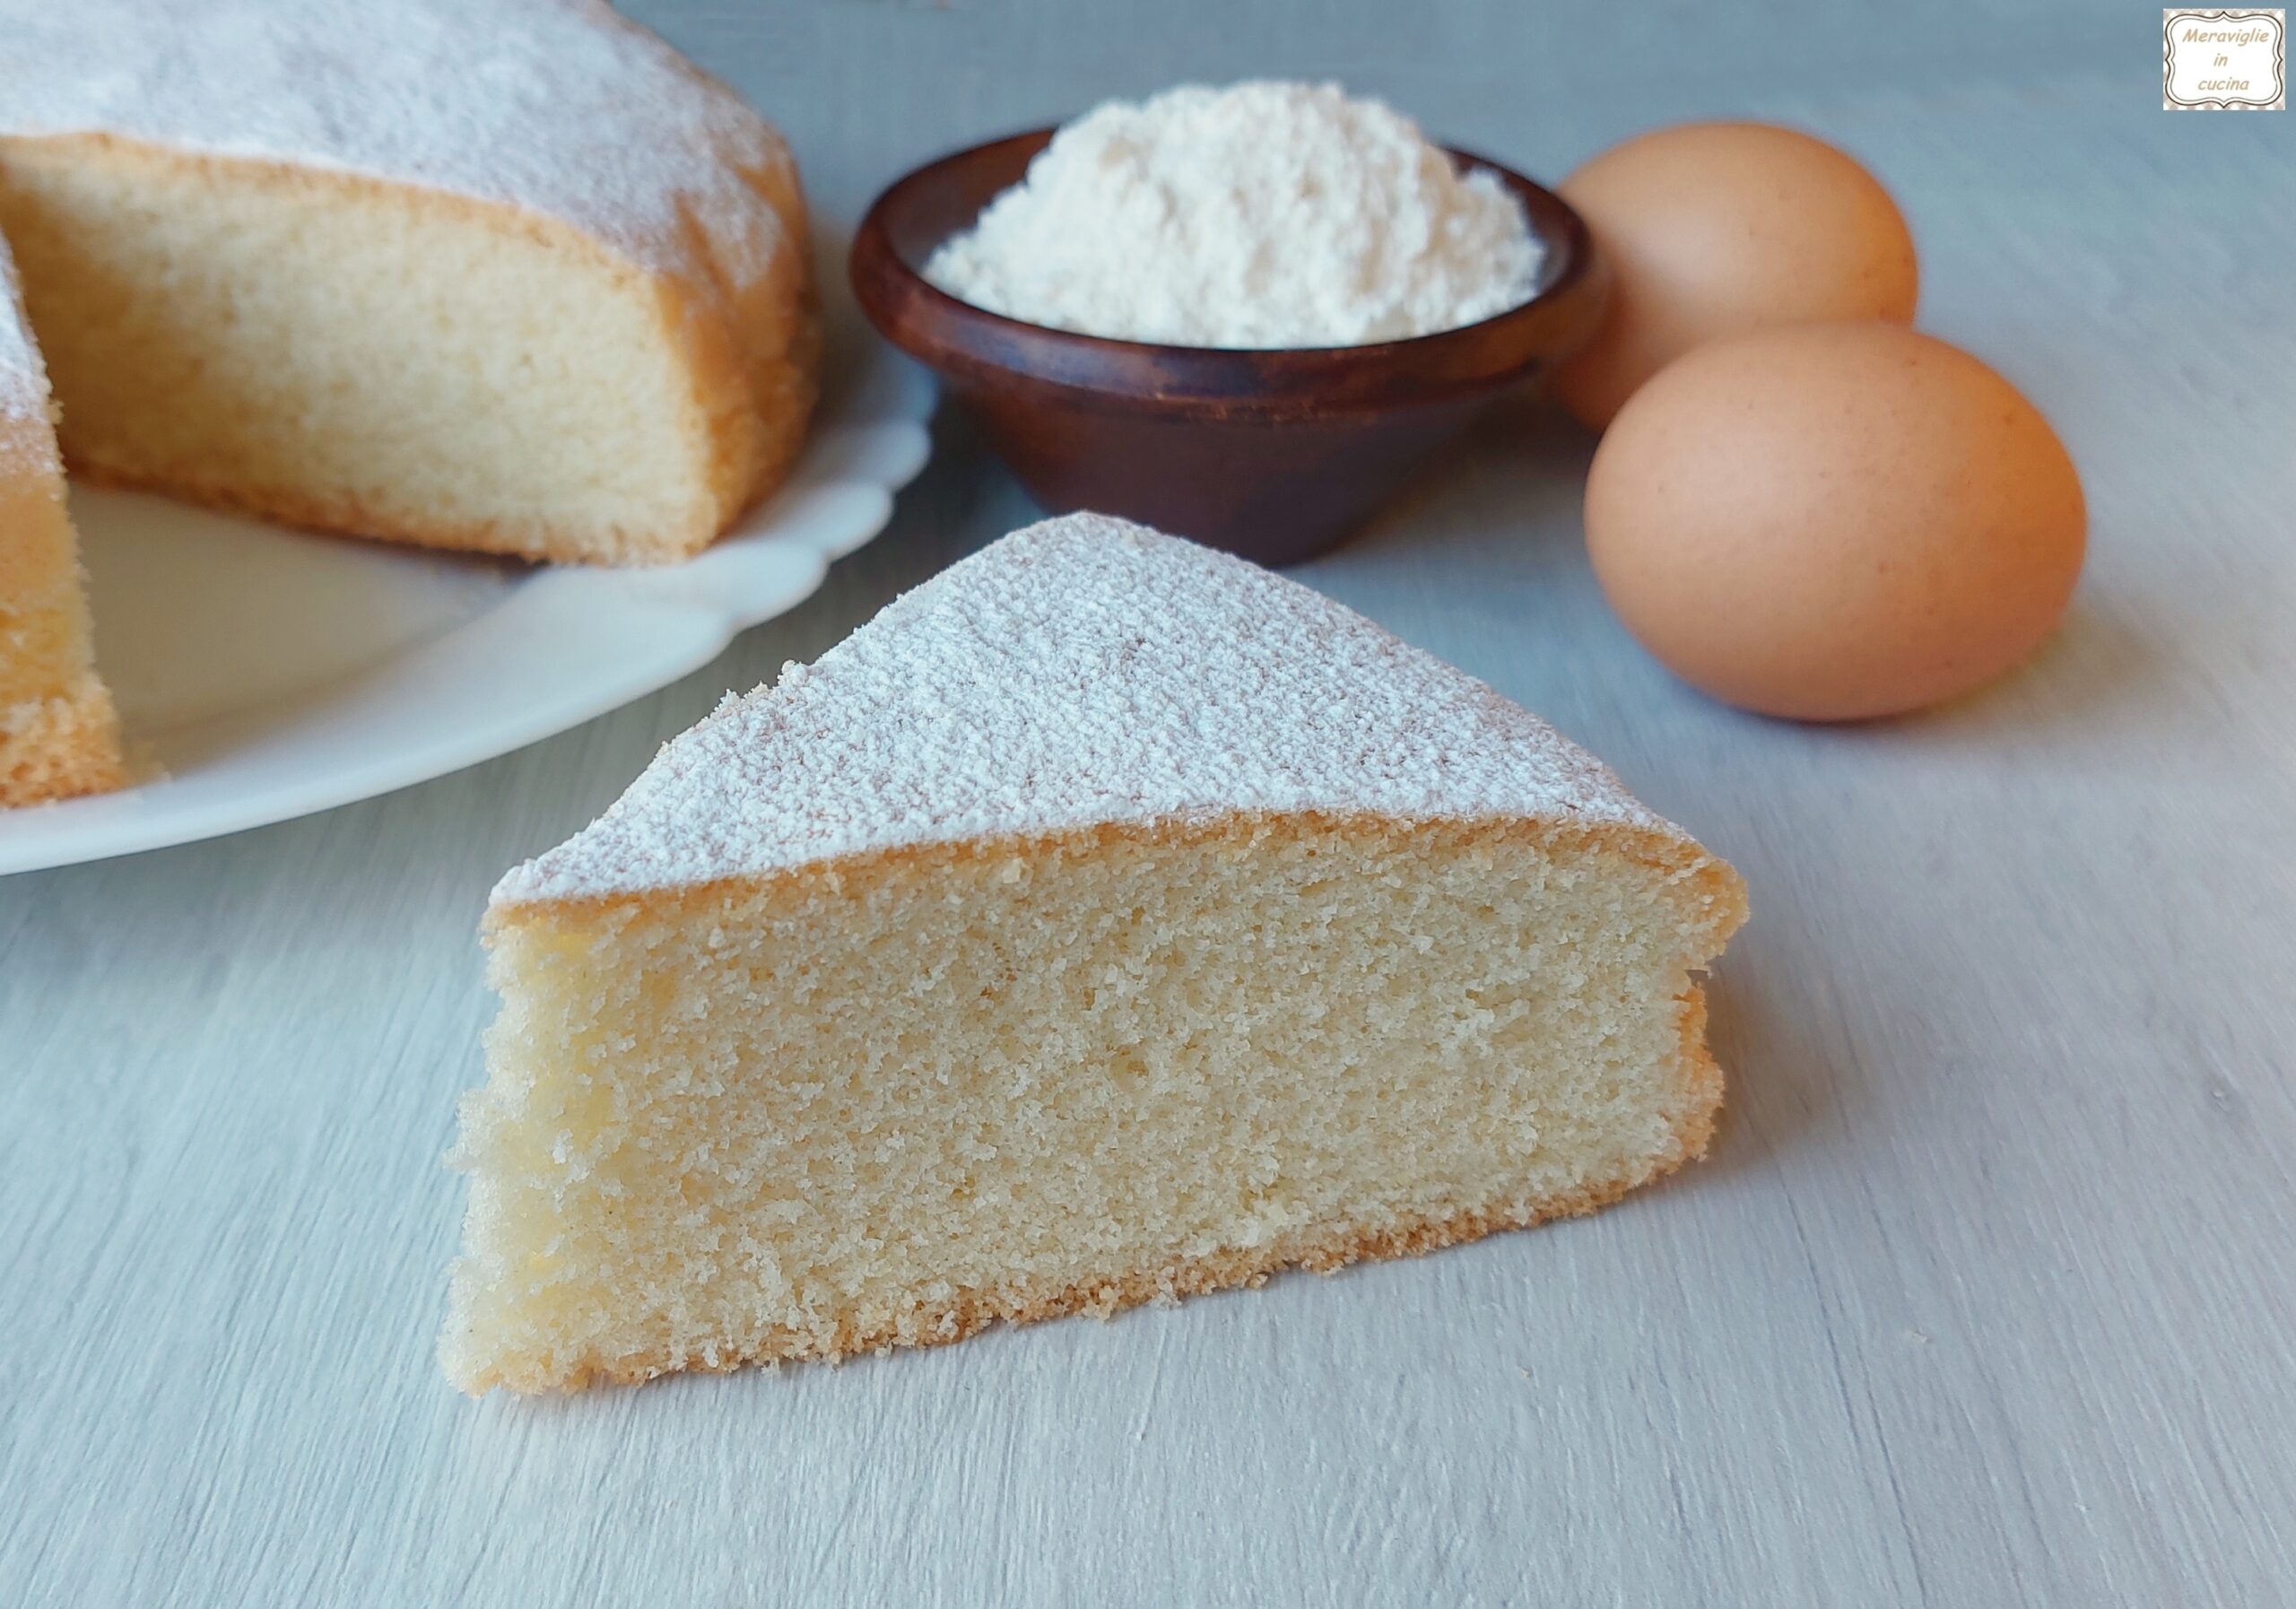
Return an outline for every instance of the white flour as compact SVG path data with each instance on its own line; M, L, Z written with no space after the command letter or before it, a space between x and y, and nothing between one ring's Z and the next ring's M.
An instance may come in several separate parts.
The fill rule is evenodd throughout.
M1349 99L1337 86L1252 81L1226 89L1180 86L1140 103L1108 102L1063 127L1019 184L992 201L971 230L944 244L925 269L930 282L969 303L1031 322L1108 337L1236 349L1352 345L1432 333L1486 318L1529 299L1541 252L1517 200L1490 172L1461 173L1410 121L1376 100Z

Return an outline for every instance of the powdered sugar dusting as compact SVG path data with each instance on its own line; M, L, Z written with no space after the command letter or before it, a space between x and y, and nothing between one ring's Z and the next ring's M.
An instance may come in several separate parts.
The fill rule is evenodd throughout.
M778 226L739 177L787 167L781 140L728 90L691 68L653 35L583 0L0 0L0 132L25 135L104 132L192 152L338 169L530 209L576 224L650 269L688 269L679 208L691 209L723 267L743 280L759 274L778 244Z
M0 242L0 474L57 473L59 467L48 411L49 394L44 366L30 336L13 261Z
M811 666L787 666L778 683L734 699L668 745L618 803L587 830L501 880L496 903L594 896L786 869L820 859L981 835L1046 833L1106 822L1150 822L1239 810L1377 813L1413 820L1570 817L1666 830L1601 764L1494 691L1308 588L1231 557L1105 516L1076 514L1016 532L905 596Z

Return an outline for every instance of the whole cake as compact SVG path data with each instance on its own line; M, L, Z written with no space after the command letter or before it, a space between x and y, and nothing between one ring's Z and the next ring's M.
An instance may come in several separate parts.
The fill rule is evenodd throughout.
M110 696L94 670L83 576L65 504L64 474L52 421L52 403L40 360L30 341L8 254L0 242L0 807L115 788L123 781L117 725Z
M1257 1282L1272 1270L1413 1253L1603 1205L1703 1150L1720 1095L1696 978L1744 916L1737 876L1532 715L1316 593L1240 561L1115 519L1079 514L1018 532L901 598L811 667L796 666L674 741L597 823L500 882L484 924L501 1011L488 1037L488 1082L465 1099L457 1160L472 1181L439 1355L457 1387L534 1391L961 1338L999 1318L1027 1320Z
M735 96L643 30L582 0L0 0L0 218L62 411L61 446L75 471L273 518L391 540L560 561L648 562L695 553L786 472L814 397L817 348L798 177L782 139Z

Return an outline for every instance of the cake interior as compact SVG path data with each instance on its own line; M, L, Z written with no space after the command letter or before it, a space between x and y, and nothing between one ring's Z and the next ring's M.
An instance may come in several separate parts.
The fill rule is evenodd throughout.
M544 1390L666 1371L956 1339L998 1318L1029 1318L1254 1281L1272 1268L1414 1250L1602 1204L1702 1149L1719 1092L1692 975L1744 915L1735 879L1680 840L1512 824L1409 827L1372 818L1234 817L1162 837L1113 827L1047 842L948 845L657 895L500 909L491 921L491 977L504 1003L488 1039L489 1083L465 1099L457 1163L476 1175L440 1355L461 1387Z
M539 557L616 562L678 557L707 544L748 492L755 463L713 463L725 445L678 354L679 310L663 285L549 220L342 175L168 153L122 141L92 137L0 139L0 216L61 409L65 457L99 476L298 524Z
M91 630L75 535L69 521L56 446L46 417L13 417L0 412L0 807L116 788L123 783L116 717L109 693L94 673ZM0 317L9 316L6 283L0 278Z

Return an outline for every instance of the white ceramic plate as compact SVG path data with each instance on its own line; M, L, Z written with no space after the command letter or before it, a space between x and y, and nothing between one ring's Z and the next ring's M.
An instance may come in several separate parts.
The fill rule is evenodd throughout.
M823 413L790 484L700 558L677 567L641 570L552 569L300 534L145 496L74 486L70 501L90 567L100 667L114 690L133 756L152 778L122 793L0 812L0 874L66 865L204 839L303 815L425 780L552 735L667 684L713 658L739 631L786 612L818 588L831 561L872 539L890 518L892 493L921 469L929 450L930 379L863 331L848 307L833 310L831 383Z

